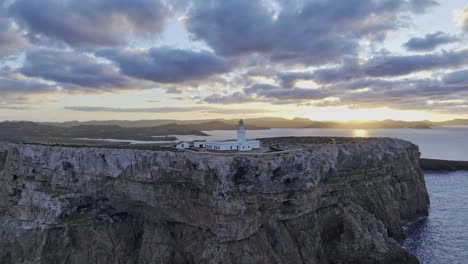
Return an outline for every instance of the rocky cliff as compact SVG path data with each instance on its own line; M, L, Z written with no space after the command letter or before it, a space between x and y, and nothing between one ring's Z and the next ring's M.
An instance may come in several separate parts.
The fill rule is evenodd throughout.
M0 143L0 263L128 263L362 263L418 263L417 259L405 251L398 242L405 238L402 229L404 224L427 214L429 201L423 176L419 167L419 152L417 146L405 141L390 139L374 139L326 144L317 144L311 137L293 139L270 139L266 144L274 143L284 148L301 148L292 152L261 155L215 155L185 152L132 150L126 149L75 148Z

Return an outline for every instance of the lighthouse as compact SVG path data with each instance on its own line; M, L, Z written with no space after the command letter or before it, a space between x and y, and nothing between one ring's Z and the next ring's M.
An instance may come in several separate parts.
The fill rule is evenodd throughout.
M220 141L216 141L206 142L206 150L215 151L250 151L254 149L260 149L260 140L246 140L246 133L245 124L243 119L241 119L238 124L237 133L237 140Z
M240 143L244 143L246 140L246 132L244 122L242 118L239 122L239 124L237 130L237 142Z

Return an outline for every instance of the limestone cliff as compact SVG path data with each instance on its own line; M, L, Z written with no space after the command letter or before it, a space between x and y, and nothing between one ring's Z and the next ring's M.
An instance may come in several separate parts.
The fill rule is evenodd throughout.
M229 156L184 152L132 150L128 149L74 148L0 143L0 263L100 263L140 263L418 263L417 259L402 249L399 243L404 237L402 230L404 224L427 214L429 201L423 176L419 167L419 152L417 146L405 141L390 139L373 139L331 144L317 144L311 137L293 139L269 139L265 144L274 142L283 148L301 148L288 153L261 155L235 155Z

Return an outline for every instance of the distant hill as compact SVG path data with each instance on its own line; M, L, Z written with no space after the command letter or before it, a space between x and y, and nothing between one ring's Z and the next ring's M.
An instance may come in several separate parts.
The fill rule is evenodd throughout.
M38 140L46 138L50 140L59 139L73 139L80 138L103 139L122 139L145 140L155 140L154 136L163 136L176 134L183 135L197 135L202 136L207 135L198 129L200 127L191 127L190 125L168 124L155 127L144 127L136 128L122 127L114 125L81 125L70 127L61 127L34 123L32 122L0 122L0 140Z
M315 128L330 128L353 129L390 129L403 128L426 129L431 129L431 125L427 123L421 121L413 122L402 121L388 120L381 121L359 121L337 122L317 122L308 127Z
M347 122L327 121L314 121L307 118L298 118L290 119L274 117L264 117L260 118L253 118L245 119L247 128L251 130L259 129L280 128L354 128L366 129L375 128L422 128L429 129L431 125L437 125L436 123L432 123L425 121L410 122L389 120L379 121L351 121ZM205 120L140 120L136 121L120 120L95 121L79 122L75 121L59 123L43 123L41 124L65 127L72 127L80 125L111 125L125 127L154 127L172 124L183 125L187 125L194 129L200 129L200 131L211 130L231 130L236 128L239 119L209 119Z
M77 121L59 122L43 122L40 124L46 125L62 127L74 127L83 125L88 126L90 125L107 126L134 127L132 128L154 127L172 124L183 125L193 125L194 128L198 125L202 125L210 129L206 130L230 130L237 126L238 119L234 120L214 119L209 119L205 120L138 120L134 121L126 120L115 120L93 121L87 121L81 122ZM268 126L262 126L261 124L253 123L253 122L249 125L249 129L265 129L270 127Z
M440 122L432 122L430 123L434 125L447 126L468 126L468 119L455 119L453 120L446 121Z
M238 119L208 119L206 120L141 120L137 121L121 120L93 121L82 122L74 121L58 123L48 122L44 123L22 122L0 122L0 140L20 140L39 141L47 139L48 141L73 140L79 138L102 139L114 139L137 140L149 141L156 140L154 136L166 137L168 135L198 135L200 136L207 135L201 131L222 130L232 130L237 129ZM441 122L419 121L411 122L390 120L376 121L348 121L344 122L330 121L315 121L305 118L299 118L289 119L273 117L265 117L261 118L255 118L245 119L248 130L260 129L281 128L327 128L350 129L391 129L402 128L429 129L433 126L443 126L454 125L461 126L468 125L468 119L458 119Z

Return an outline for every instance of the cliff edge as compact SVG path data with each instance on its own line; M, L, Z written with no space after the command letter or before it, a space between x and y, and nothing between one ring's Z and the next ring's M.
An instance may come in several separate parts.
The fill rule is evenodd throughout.
M418 263L417 259L401 247L400 243L404 238L403 225L428 214L429 199L419 164L419 151L417 146L405 141L393 139L372 139L330 144L316 144L313 138L268 139L279 146L301 149L286 153L250 155L215 155L187 152L153 151L95 148L74 148L0 143L0 263L128 263L322 263Z

